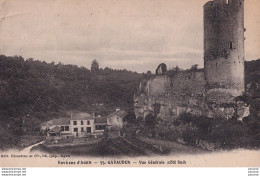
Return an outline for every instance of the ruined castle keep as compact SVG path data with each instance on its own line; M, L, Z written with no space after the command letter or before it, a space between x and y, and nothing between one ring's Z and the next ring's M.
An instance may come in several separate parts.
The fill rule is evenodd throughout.
M233 118L241 119L249 115L249 108L242 98L245 92L244 69L244 34L245 30L244 25L244 0L214 0L207 2L204 6L204 69L194 69L183 71L162 72L159 70L165 70L165 64L160 64L155 75L153 75L141 81L139 89L134 98L135 113L137 117L145 118L148 114L152 114L157 117L164 119L172 118L176 118L183 112L207 116L211 118L219 117L228 119ZM163 66L164 68L159 68Z
M233 96L241 96L245 92L244 77L244 30L245 32L244 23L244 0L213 0L215 1L210 1L204 5L204 63L207 94L208 101L216 101L216 97L213 96L215 92L219 92L223 94L229 94ZM227 103L229 99L223 100Z

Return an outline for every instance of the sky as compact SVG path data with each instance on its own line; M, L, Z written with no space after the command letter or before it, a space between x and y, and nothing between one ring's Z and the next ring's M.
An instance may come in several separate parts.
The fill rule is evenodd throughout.
M156 67L161 63L165 63L169 69L177 65L181 68L189 68L194 64L198 64L202 69L203 65L203 5L209 0L0 0L0 53L8 56L19 55L25 58L32 58L42 61L69 64L73 64L89 68L93 59L97 60L102 68L109 67L115 69L125 69L140 72L155 71ZM245 27L247 30L245 34L245 50L246 60L254 60L260 58L260 0L245 0Z

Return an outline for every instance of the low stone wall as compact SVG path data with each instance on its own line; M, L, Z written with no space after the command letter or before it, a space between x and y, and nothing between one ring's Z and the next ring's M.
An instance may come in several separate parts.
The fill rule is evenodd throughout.
M89 145L97 143L101 141L101 138L94 138L96 139L91 139L84 141L74 141L71 143L61 143L53 144L47 143L43 143L44 147L50 148L53 147L61 147L74 146Z

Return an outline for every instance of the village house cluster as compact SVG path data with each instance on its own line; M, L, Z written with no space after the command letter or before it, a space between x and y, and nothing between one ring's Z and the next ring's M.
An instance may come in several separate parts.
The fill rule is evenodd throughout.
M85 112L76 113L75 115L71 115L71 118L65 117L50 120L41 124L41 132L45 134L49 137L60 136L72 136L79 137L102 136L104 133L105 129L117 131L123 128L124 120L124 119L128 114L125 110L116 109L116 111L112 113L108 116L107 117L95 116L94 114L90 114Z

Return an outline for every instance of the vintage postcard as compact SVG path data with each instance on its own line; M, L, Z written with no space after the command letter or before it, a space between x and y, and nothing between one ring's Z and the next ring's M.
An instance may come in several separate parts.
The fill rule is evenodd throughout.
M260 161L260 68L260 0L84 0L0 0L0 167L260 167Z

